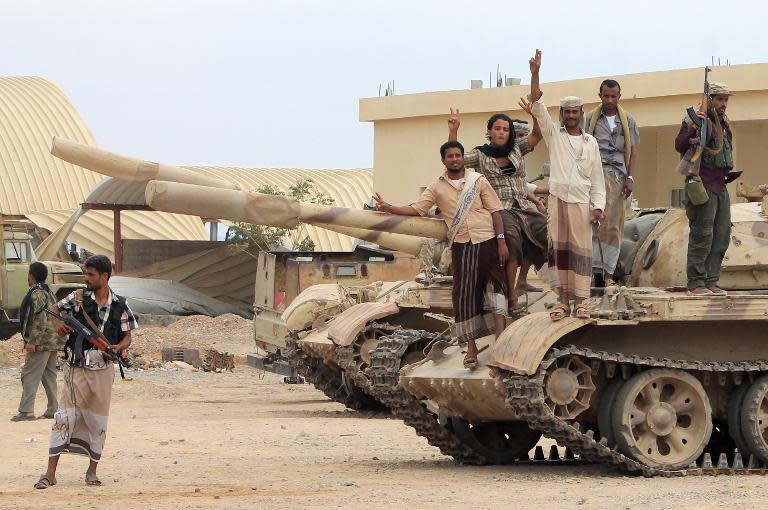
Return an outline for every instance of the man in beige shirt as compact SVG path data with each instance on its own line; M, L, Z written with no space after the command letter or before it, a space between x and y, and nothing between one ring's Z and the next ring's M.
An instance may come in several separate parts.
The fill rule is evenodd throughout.
M464 148L458 141L448 141L440 147L440 155L447 171L428 186L417 201L408 206L393 206L385 202L379 194L375 194L378 210L394 214L411 216L426 215L435 204L439 207L441 216L449 228L448 235L452 253L453 288L452 298L455 317L454 334L461 343L467 343L467 351L464 361L465 368L476 368L478 351L475 340L490 333L486 324L484 312L493 314L497 337L505 328L507 307L504 269L509 253L504 237L501 202L486 178L477 173L466 174L464 166Z
M581 318L589 318L589 312L582 302L590 293L592 270L592 230L589 224L602 222L606 199L604 177L598 144L595 138L583 131L583 99L573 96L564 98L560 105L560 125L555 124L542 100L542 94L539 84L539 72L541 64L541 52L537 49L535 57L530 59L532 112L538 121L543 137L548 148L550 161L548 228L550 239L548 254L548 265L553 269L551 282L552 287L559 287L560 303L551 313L552 320L558 320L571 313L570 300L575 302L574 316Z

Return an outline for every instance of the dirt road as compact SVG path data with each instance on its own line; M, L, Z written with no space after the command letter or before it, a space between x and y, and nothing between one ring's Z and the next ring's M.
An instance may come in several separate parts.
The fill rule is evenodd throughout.
M127 382L116 379L107 443L99 472L106 484L99 489L84 486L85 458L68 455L61 460L57 487L37 492L31 486L45 467L50 420L16 423L7 420L16 410L20 388L17 369L0 370L0 508L34 509L68 508L119 509L269 508L286 509L309 508L424 509L487 508L551 508L646 509L767 508L766 477L751 476L648 479L621 476L599 466L547 466L465 467L454 464L397 420L351 412L323 397L309 385L289 386L273 375L262 377L253 369L241 366L235 373L223 374L151 371L130 374L135 380ZM42 409L45 396L40 392L37 409Z

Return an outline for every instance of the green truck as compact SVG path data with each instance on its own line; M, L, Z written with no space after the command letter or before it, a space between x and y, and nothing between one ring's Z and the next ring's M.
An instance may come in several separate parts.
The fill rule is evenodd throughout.
M0 264L0 338L7 339L19 330L19 306L29 287L27 279L30 263L37 261L32 244L34 227L29 221L1 219L0 240L3 246ZM84 273L78 264L54 261L40 261L48 267L48 277L47 282L56 297L61 298L75 289L84 287Z

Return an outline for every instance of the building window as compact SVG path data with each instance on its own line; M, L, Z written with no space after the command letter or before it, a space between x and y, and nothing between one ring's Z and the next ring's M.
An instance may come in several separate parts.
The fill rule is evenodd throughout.
M671 207L680 208L684 208L685 190L684 188L673 188L671 191Z
M336 277L352 277L356 276L356 266L341 265L336 267Z

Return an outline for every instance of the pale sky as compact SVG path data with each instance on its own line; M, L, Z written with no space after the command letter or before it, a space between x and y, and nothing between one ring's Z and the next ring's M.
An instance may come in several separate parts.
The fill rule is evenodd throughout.
M32 75L47 77L63 88L103 148L134 156L174 164L320 168L371 167L373 126L358 121L358 98L378 96L378 86L394 79L397 94L468 88L471 79L484 79L500 65L502 74L528 79L527 61L537 46L543 50L542 81L548 81L704 66L712 56L738 64L768 61L768 46L765 42L767 3L739 1L605 1L465 2L426 0L354 1L128 0L0 0L0 74L9 76Z

